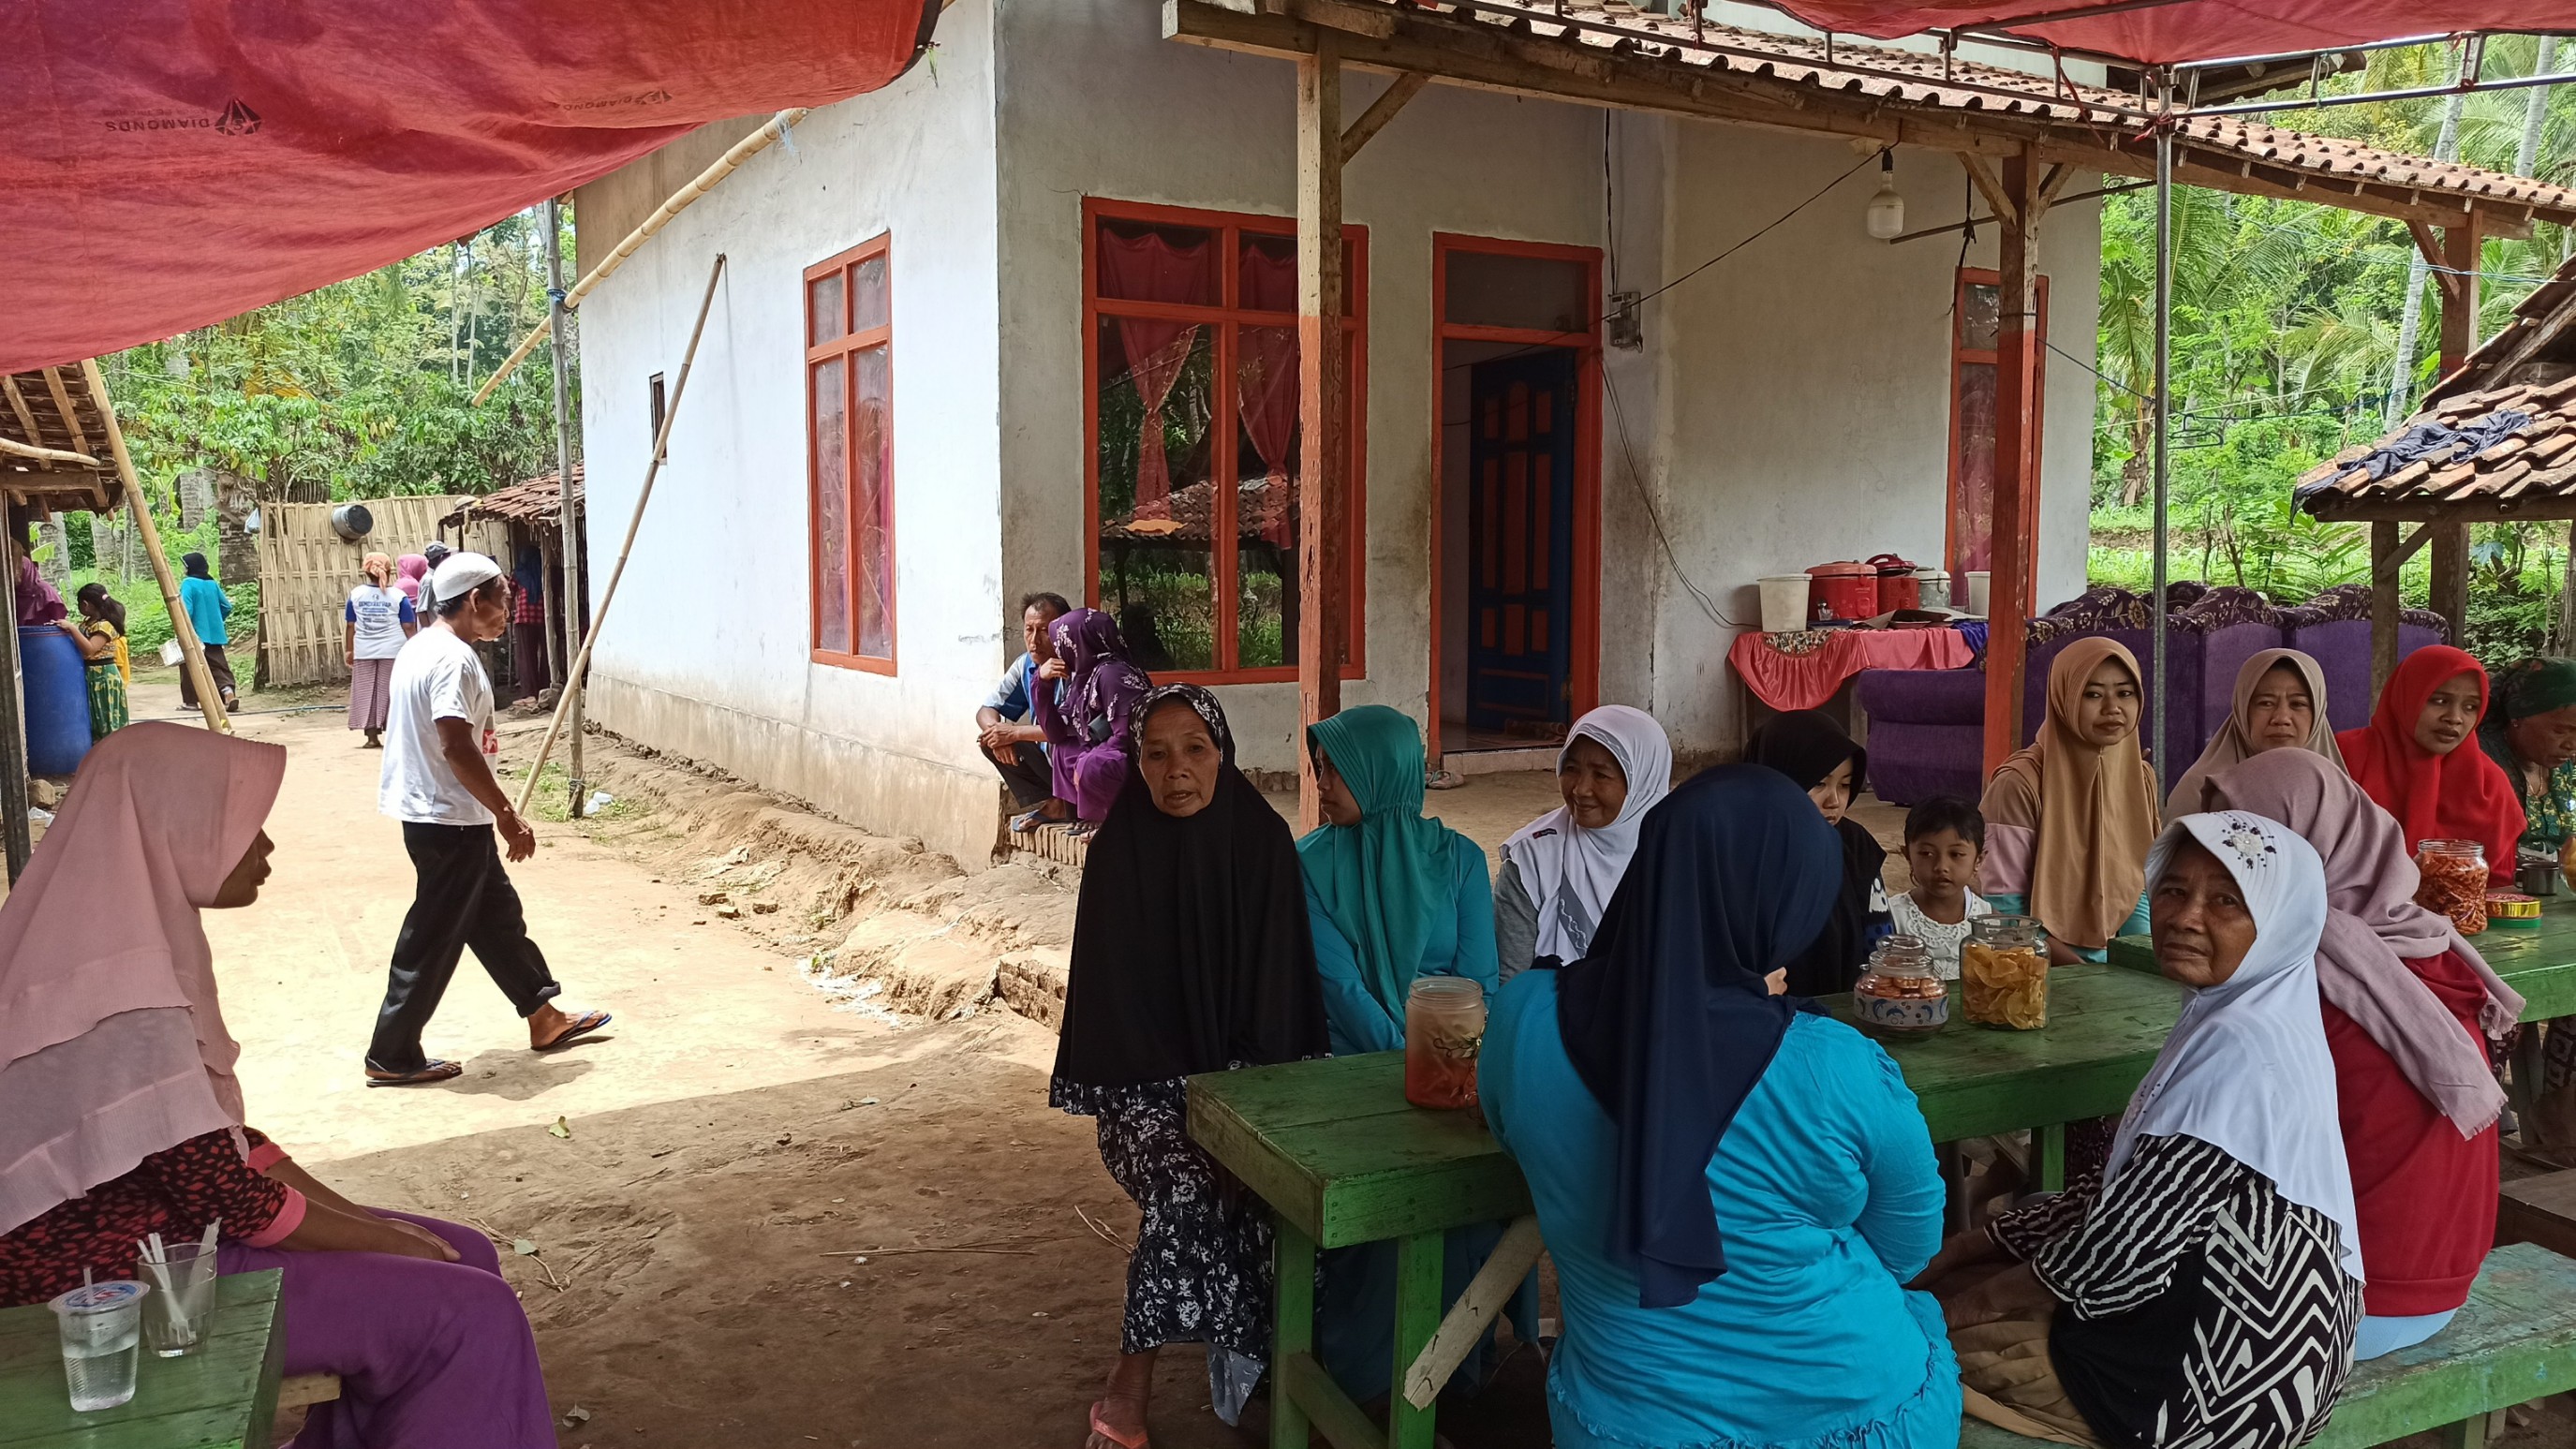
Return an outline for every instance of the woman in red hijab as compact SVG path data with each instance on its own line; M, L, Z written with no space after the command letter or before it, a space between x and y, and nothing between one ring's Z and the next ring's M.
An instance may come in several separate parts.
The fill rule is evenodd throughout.
M2482 846L2492 880L2511 886L2525 816L2512 782L2475 742L2475 731L2488 699L2488 677L2479 662L2464 650L2434 644L2415 651L2393 671L2369 724L2336 736L2351 775L2369 797L2399 820L2408 850L2433 839L2469 840Z

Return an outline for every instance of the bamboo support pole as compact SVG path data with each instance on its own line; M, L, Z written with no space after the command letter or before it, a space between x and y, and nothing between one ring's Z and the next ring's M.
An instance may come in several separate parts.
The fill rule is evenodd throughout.
M101 416L133 522L154 571L183 654L183 668L188 674L208 729L221 733L232 733L228 717L205 660L203 647L180 600L179 584L166 555L142 485L133 464L102 375L94 359L81 362L85 382Z
M42 461L66 463L93 468L101 467L99 460L87 454L22 443L0 436L0 452Z
M1521 1216L1508 1225L1485 1263L1444 1318L1432 1338L1406 1372L1403 1387L1405 1400L1418 1409L1429 1408L1448 1379L1481 1339L1485 1329L1504 1308L1539 1257L1544 1245L1536 1216Z
M809 113L809 108L784 109L738 143L655 210L565 294L564 308L574 309L589 292L615 272L648 239L754 155L770 146ZM524 339L473 395L471 404L479 406L551 333L554 325L551 314Z
M653 446L651 459L600 602L587 629L582 631L580 648L559 683L559 700L535 759L531 763L513 809L525 814L547 759L575 704L596 640L612 606L666 453L669 435L684 398L696 354L727 261L724 253L715 258L708 285ZM563 600L569 631L577 601ZM562 546L572 548L572 540L566 536Z

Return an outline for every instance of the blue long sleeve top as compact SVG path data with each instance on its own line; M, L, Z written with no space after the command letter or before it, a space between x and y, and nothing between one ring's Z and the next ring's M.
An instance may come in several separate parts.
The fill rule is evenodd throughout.
M1498 961L1490 880L1483 850L1461 834L1450 834L1452 908L1437 914L1425 939L1417 975L1452 975L1477 980L1490 1003L1498 983ZM1310 880L1306 883L1306 897L1327 1016L1330 1049L1336 1056L1402 1049L1405 1044L1402 1001L1391 1011L1371 994L1364 984L1355 949L1325 912Z
M1850 1026L1801 1014L1719 1144L1706 1173L1729 1268L1680 1308L1640 1309L1637 1276L1606 1254L1616 1172L1617 1131L1575 1071L1560 1038L1556 971L1529 970L1501 990L1480 1060L1480 1096L1491 1129L1524 1171L1557 1273L1563 1328L1549 1371L1550 1415L1560 1449L1956 1449L1962 1408L1957 1369L1936 1301L1901 1286L1920 1272L1942 1242L1944 1192L1920 1109L1888 1054Z

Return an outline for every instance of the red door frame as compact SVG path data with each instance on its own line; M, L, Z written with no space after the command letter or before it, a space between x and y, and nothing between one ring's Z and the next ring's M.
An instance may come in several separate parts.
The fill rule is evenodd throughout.
M1571 348L1577 352L1577 425L1573 527L1572 718L1578 718L1598 704L1600 543L1601 253L1599 248L1434 232L1432 238L1431 453L1430 620L1427 746L1433 761L1442 756L1444 609L1443 520L1446 508L1442 416L1446 342L1479 341ZM1586 329L1579 333L1447 322L1447 259L1453 251L1580 262L1586 268Z
M1998 365L1999 349L1970 349L1965 342L1968 297L1972 286L1999 287L2001 274L1993 269L1959 268L1955 276L1954 291L1949 443L1946 471L1943 568L1952 571L1953 606L1963 608L1967 588L1960 550L1963 544L1958 531L1962 417L1959 402L1963 366L1975 364ZM2023 431L2033 472L2041 471L2047 354L2049 278L2043 274L2034 280L2038 338L2036 374L2021 392L2024 410ZM2032 508L2023 519L2022 555L2026 570L2024 598L2035 607L2039 535L2038 509ZM2005 484L1999 457L1989 481L1989 528L1991 533L1994 494Z
M1082 199L1082 349L1083 473L1085 497L1084 594L1086 604L1099 606L1099 349L1098 227L1103 220L1197 228L1215 233L1221 252L1219 307L1112 300L1108 312L1204 323L1214 327L1215 366L1226 379L1235 375L1231 323L1294 327L1296 313L1245 312L1238 305L1239 270L1235 260L1239 233L1295 238L1298 219L1088 197ZM1346 633L1342 679L1362 679L1366 671L1365 517L1366 500L1369 230L1364 224L1345 224L1346 318L1343 331L1350 344L1346 381L1350 453L1345 478L1348 517ZM1164 671L1159 678L1208 685L1296 682L1299 669L1293 665ZM1237 635L1239 565L1235 576L1213 579L1216 593L1216 641L1220 659ZM1232 418L1215 425L1212 476L1236 477L1235 426ZM1225 551L1217 544L1235 528L1234 491L1218 488L1210 541L1212 568Z

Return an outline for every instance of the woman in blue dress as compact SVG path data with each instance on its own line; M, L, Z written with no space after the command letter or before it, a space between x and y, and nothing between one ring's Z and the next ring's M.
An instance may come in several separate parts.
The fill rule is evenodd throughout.
M1418 976L1455 976L1477 981L1490 1003L1499 971L1490 881L1484 850L1465 836L1424 815L1426 753L1420 729L1400 711L1375 705L1347 709L1308 730L1325 823L1297 843L1331 1049L1338 1056L1403 1049L1407 997ZM1388 1392L1393 1376L1394 1243L1384 1242L1326 1251L1318 1310L1322 1360L1339 1385L1362 1403ZM1453 1230L1447 1237L1443 1303L1461 1294L1500 1236L1499 1224ZM1537 1298L1534 1274L1511 1306L1516 1332L1523 1342L1535 1342ZM1451 1382L1456 1390L1479 1387L1496 1362L1491 1336Z
M1938 1304L1905 1287L1940 1247L1944 1196L1924 1122L1893 1061L1869 1039L1782 992L1784 971L1825 923L1841 881L1841 847L1805 794L1774 770L1723 765L1692 778L1646 816L1637 852L1583 960L1518 976L1501 992L1481 1057L1480 1092L1491 1129L1524 1171L1557 1273L1563 1328L1549 1368L1549 1405L1557 1449L1952 1449L1959 1441L1962 1394Z

